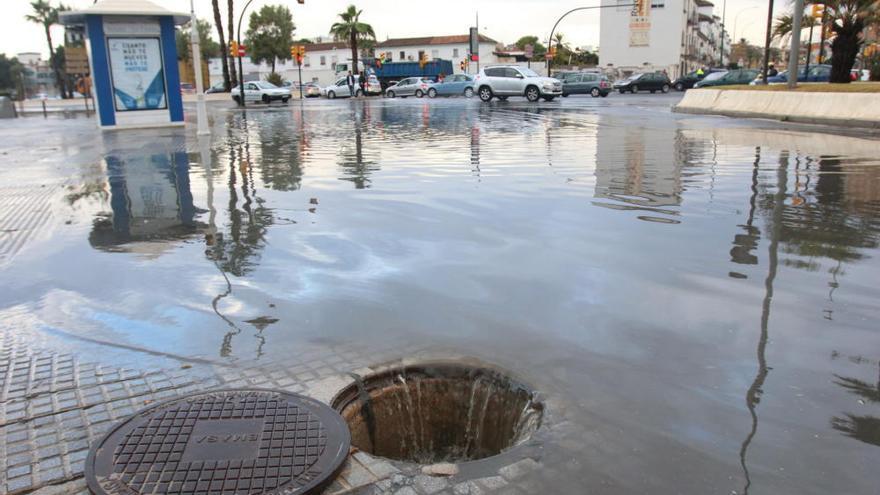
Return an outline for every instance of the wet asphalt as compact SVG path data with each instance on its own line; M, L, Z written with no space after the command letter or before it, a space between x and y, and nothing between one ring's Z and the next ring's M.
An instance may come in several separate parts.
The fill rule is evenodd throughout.
M724 493L870 494L880 485L880 303L880 165L877 136L772 122L674 114L669 109L681 95L612 95L607 98L571 97L551 102L405 99L317 100L241 110L222 102L210 105L212 137L198 140L191 128L100 133L82 116L31 117L2 124L0 189L0 325L7 334L22 328L49 336L67 352L137 367L193 362L231 368L265 360L282 362L304 345L375 347L391 351L417 346L434 354L469 355L508 370L556 401L577 436L542 440L542 461L553 474L542 482L547 493Z

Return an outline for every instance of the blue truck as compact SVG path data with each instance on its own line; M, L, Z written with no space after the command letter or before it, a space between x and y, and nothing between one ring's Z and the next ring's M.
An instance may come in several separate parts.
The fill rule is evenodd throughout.
M405 78L412 77L426 77L435 80L440 74L449 75L453 73L453 66L451 61L447 60L437 59L429 62L422 68L418 62L393 62L385 63L378 67L373 59L369 59L364 62L366 67L373 71L380 82L383 90L394 81L399 81Z

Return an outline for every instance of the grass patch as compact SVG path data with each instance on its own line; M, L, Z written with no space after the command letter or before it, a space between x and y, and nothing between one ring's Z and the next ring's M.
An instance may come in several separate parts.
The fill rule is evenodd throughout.
M880 92L880 82L854 82L847 84L815 83L798 83L797 87L794 91L799 92L844 93L876 93ZM732 85L711 87L706 89L741 90L744 91L770 91L785 92L790 91L785 83L776 85Z

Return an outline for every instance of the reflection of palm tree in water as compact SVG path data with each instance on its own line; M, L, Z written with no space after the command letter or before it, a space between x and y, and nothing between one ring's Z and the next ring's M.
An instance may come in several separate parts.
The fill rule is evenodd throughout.
M848 436L869 444L880 446L880 418L868 415L860 416L844 412L843 417L832 417L831 424L834 429ZM861 398L861 402L865 401L880 404L880 363L878 363L878 375L876 385L855 378L845 377L835 374L836 379L835 383Z
M366 115L362 115L354 114L354 127L355 147L353 157L350 152L343 151L342 161L340 164L346 174L340 179L354 182L356 189L362 189L370 187L370 175L379 168L373 162L364 160L363 147L363 129L366 125Z
M788 153L784 152L780 157L780 163L777 169L777 190L773 200L773 207L770 222L770 244L768 250L768 273L765 279L765 296L763 301L760 325L760 332L757 350L758 371L746 394L746 404L751 416L751 430L741 445L740 454L741 464L746 481L743 494L748 494L751 482L746 460L747 451L757 431L758 421L756 409L761 398L762 388L770 369L767 364L765 352L769 336L769 319L773 293L773 288L778 266L778 251L787 185Z

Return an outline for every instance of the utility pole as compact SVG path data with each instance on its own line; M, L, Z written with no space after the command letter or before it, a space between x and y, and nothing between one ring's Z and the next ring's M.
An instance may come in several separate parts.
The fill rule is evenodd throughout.
M770 46L772 30L773 11L774 5L774 0L768 0L768 13L766 26L766 30L763 62L762 67L762 78L763 84L767 84L769 59L770 55Z
M726 0L725 0L723 4L722 20L721 25L720 61L720 67L723 68L724 66L724 41L726 30Z
M804 8L804 0L796 0L794 8L793 17L791 39L790 55L788 67L788 89L795 89L797 85L799 55L802 24L802 19Z
M476 53L477 56L476 61L476 72L479 73L480 69L480 65L479 48L480 44L479 33L479 15L477 10L476 15L476 48L477 52Z
M191 6L191 46L193 66L195 78L197 98L197 107L198 135L206 135L210 134L204 97L203 81L201 67L200 43L198 29L197 19L194 10L194 0L190 0Z

